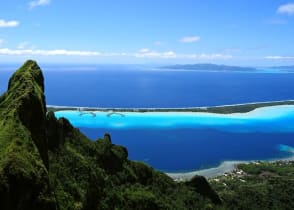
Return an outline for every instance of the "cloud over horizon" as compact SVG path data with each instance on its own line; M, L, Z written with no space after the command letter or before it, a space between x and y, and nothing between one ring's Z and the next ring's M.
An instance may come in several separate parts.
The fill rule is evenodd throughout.
M147 58L166 59L179 59L198 60L226 60L231 59L234 57L232 55L224 54L213 53L211 54L202 53L198 54L179 54L173 51L166 51L160 52L148 49L149 48L143 48L138 51L139 52L132 54L128 54L130 55L139 58Z
M25 48L28 43L20 43L18 49L0 48L0 55L9 56L69 56L92 57L120 57L124 58L127 57L135 58L156 59L176 59L199 60L226 60L234 58L232 55L222 54L207 54L203 53L197 54L178 54L173 51L156 51L145 48L141 49L136 52L103 52L93 51L73 50L57 49L49 50L33 49L29 49Z
M133 55L134 57L143 58L175 58L177 57L176 53L172 51L168 51L162 52L153 51L147 48L143 48L138 51L138 53L134 53Z
M290 15L294 15L294 3L287 3L289 4L285 4L280 6L279 7L277 11L277 13Z
M183 43L191 43L200 41L200 37L198 36L185 36L187 37L182 37L179 41Z
M8 28L17 27L19 24L19 22L15 20L11 20L7 21L3 19L0 19L0 28Z
M36 7L41 6L49 5L50 4L50 0L35 0L30 2L29 3L29 9L32 9Z
M264 57L265 59L276 60L294 60L294 56L268 56Z
M101 54L99 52L91 51L87 51L69 50L59 49L53 50L49 50L31 49L17 49L15 50L7 48L0 48L0 55L30 55L49 56L58 56L62 55L69 56L97 56Z

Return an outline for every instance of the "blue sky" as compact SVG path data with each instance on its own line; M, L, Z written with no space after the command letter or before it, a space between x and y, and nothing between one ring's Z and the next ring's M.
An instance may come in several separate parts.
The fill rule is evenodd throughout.
M146 64L201 63L216 63L253 66L274 65L294 65L294 1L270 0L132 0L2 0L0 8L0 62L21 62L30 57L44 63L107 63Z

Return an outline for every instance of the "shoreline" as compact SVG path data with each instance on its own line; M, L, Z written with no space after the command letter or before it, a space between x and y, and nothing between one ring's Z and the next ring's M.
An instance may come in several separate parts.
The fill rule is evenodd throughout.
M281 101L277 101L255 102L236 104L222 105L214 106L192 107L170 108L121 108L99 107L87 107L69 106L47 105L48 111L66 111L64 110L72 111L70 110L84 112L98 111L109 112L109 115L115 114L121 112L185 112L195 112L225 114L243 113L247 113L254 110L258 108L273 106L286 105L294 105L294 100L285 100ZM293 155L289 157L279 159L265 160L250 160L246 161L238 160L223 161L221 164L216 167L192 171L184 172L163 172L172 178L176 181L188 181L196 175L200 175L208 178L212 178L223 175L227 173L233 172L239 164L245 164L261 162L292 161L294 160L294 151Z
M180 172L164 173L166 174L170 177L176 181L188 181L194 177L196 175L204 176L206 178L212 178L223 175L223 174L231 172L236 169L237 165L243 163L248 163L251 161L223 161L219 166L210 168L197 170L193 171L185 172Z
M224 174L233 172L237 167L240 164L257 164L260 162L278 162L280 161L285 162L290 161L294 161L294 154L291 155L291 156L283 158L278 159L262 160L253 160L243 161L241 160L223 161L219 166L210 168L192 171L186 172L170 172L172 173L164 172L164 173L173 179L178 182L187 181L191 180L195 175L198 175L203 176L208 179L215 178L224 175Z
M97 111L120 112L176 112L174 111L183 112L199 112L218 113L222 114L241 113L246 113L252 111L257 108L272 106L283 105L294 105L294 100L282 100L278 101L255 102L246 103L224 105L210 106L188 107L170 108L124 108L102 107L90 107L70 106L48 105L47 106L48 111L62 111L67 110L88 111Z

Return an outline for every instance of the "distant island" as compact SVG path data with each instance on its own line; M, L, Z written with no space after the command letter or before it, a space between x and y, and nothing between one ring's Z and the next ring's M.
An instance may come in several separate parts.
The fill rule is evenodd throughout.
M221 65L205 63L203 64L187 64L181 65L177 64L177 65L164 66L160 68L167 69L178 69L187 70L204 71L214 71L225 72L229 71L238 72L250 72L255 71L258 69L251 67L245 67L235 66Z
M290 66L274 66L269 68L274 69L276 69L284 71L293 72L294 70L294 65Z

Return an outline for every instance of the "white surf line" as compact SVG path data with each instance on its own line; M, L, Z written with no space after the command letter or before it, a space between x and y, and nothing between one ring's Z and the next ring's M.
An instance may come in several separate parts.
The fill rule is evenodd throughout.
M237 106L252 105L263 104L265 105L271 103L293 102L294 102L294 100L280 100L279 101L275 101L255 102L243 103L235 104L219 105L213 106L209 106L189 107L181 107L177 108L173 107L174 108L165 107L167 108L161 107L157 108L139 107L141 108L135 107L128 108L124 107L123 108L115 107L89 107L76 106L72 106L52 105L47 105L47 108L55 108L74 109L88 109L107 110L139 110L137 111L144 110L177 110L196 109L207 109L212 108L231 107Z
M225 105L221 105L206 107L209 108L218 108L223 107L236 106L251 105L263 104L274 103L289 102L294 102L294 100L279 100L277 101L273 101L259 102L255 102L243 103L237 104Z

